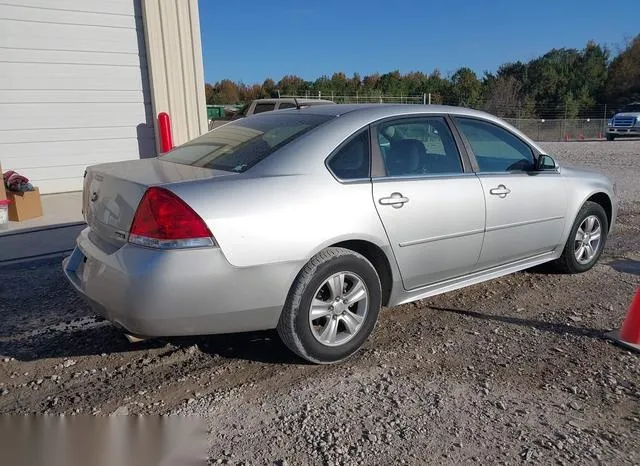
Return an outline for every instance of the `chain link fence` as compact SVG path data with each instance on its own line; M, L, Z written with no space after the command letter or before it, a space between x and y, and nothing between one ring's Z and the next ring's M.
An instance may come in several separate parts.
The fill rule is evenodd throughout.
M502 118L507 122L524 133L533 140L542 142L565 141L594 140L604 139L607 125L607 119L524 119Z
M599 109L594 111L594 115L598 114L602 116L597 118L564 118L560 117L547 119L535 118L508 118L503 115L520 115L520 109L512 108L504 109L496 115L521 131L533 140L542 142L565 141L598 140L605 138L607 125L606 106L603 111ZM308 93L304 95L281 95L280 98L310 98L327 99L339 104L357 104L376 103L427 104L432 103L430 94L389 96L379 95L370 96L350 95L335 95L331 93ZM211 129L224 123L224 121L211 120L209 127ZM559 109L557 114L562 115L565 111Z

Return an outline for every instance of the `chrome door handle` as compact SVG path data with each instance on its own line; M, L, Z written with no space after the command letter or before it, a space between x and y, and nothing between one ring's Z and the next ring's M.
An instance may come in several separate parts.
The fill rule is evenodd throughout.
M505 186L501 183L497 188L493 188L489 190L491 195L496 195L502 198L506 197L511 191Z
M404 197L401 193L395 192L388 197L384 197L379 199L379 203L382 205L390 205L395 208L400 208L406 203L410 200L406 197Z

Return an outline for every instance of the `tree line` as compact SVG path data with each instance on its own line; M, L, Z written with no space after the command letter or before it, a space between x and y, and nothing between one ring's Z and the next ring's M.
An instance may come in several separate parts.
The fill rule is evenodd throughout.
M603 116L603 111L609 115L626 103L640 100L640 33L615 55L605 46L589 41L582 50L565 48L554 49L528 62L518 61L501 65L495 72L486 72L480 77L468 67L462 67L450 76L445 76L437 69L429 74L419 71L402 74L397 70L382 74L377 73L362 77L356 72L350 78L342 72L321 76L313 82L294 75L286 75L277 82L269 78L261 84L248 85L226 79L205 86L206 104L239 104L255 99L288 95L322 97L350 96L366 100L386 96L401 97L431 95L431 103L466 106L485 110L502 117L521 118L570 118Z

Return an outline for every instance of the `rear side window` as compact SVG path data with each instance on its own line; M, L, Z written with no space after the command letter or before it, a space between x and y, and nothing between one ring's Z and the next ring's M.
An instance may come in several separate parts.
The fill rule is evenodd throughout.
M284 102L279 104L279 110L293 108L295 108L295 104L286 102Z
M368 178L370 174L369 168L370 164L369 137L369 132L366 130L355 136L349 141L332 156L328 162L328 166L337 178L345 180Z
M260 117L240 119L215 129L179 147L160 157L161 160L182 164L241 173L247 170L274 152L333 117L322 115L305 115L274 112Z
M253 113L256 114L265 112L272 111L275 109L275 103L257 103L254 109Z
M528 170L534 168L534 157L531 148L517 137L506 130L489 122L474 119L455 117L460 130L467 139L472 148L478 163L480 172L494 172Z

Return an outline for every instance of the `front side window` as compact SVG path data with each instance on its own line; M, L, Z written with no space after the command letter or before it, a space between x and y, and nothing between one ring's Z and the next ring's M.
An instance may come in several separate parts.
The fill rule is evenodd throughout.
M178 147L158 159L182 164L241 173L247 170L274 152L333 117L322 115L301 115L296 113L282 112L275 112L258 118L248 118L240 119L215 129L189 142Z
M377 129L377 140L388 176L414 176L434 174L458 174L463 172L463 168L458 150L451 132L443 117L426 117L397 120L380 124Z
M327 165L337 178L345 180L368 178L370 176L369 169L370 164L369 147L369 131L364 131L351 139L330 158Z
M456 117L457 125L470 144L478 163L480 172L495 172L529 170L534 168L535 163L533 153L530 147L517 137L501 127L485 121L468 118Z

